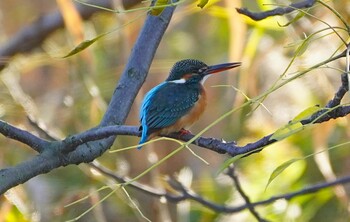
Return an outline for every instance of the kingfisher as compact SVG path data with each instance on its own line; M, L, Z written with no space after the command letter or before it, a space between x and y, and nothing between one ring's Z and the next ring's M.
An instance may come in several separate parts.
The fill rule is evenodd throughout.
M176 132L184 133L189 132L184 128L190 126L199 119L206 107L206 92L203 86L206 79L213 74L237 67L241 65L241 62L227 63L210 66L201 61L193 59L185 59L175 63L171 70L167 80L151 89L144 97L140 111L140 131L142 131L141 138L138 149L142 149L142 144L155 137L161 134L165 135Z

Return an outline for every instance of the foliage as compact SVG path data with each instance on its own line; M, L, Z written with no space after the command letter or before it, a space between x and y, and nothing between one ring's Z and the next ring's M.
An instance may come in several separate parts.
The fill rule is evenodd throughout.
M170 183L172 177L181 182L186 188L219 205L234 205L240 202L239 193L228 176L224 175L227 167L234 163L243 189L253 202L306 187L310 184L331 180L348 173L349 150L345 148L348 140L349 131L347 117L329 121L320 125L309 124L306 128L301 122L319 111L331 99L340 84L340 76L344 71L345 63L339 59L330 63L325 62L345 49L344 43L349 40L347 1L338 0L329 2L320 1L308 10L302 9L280 17L271 17L260 22L238 15L233 8L243 6L249 9L266 10L279 6L273 1L255 3L251 1L207 1L170 3L161 0L152 8L144 3L132 9L121 10L119 5L113 12L100 13L83 23L71 25L84 31L78 34L68 29L62 29L52 34L42 45L41 49L11 59L1 74L1 119L30 131L36 131L35 125L28 123L26 116L35 121L55 138L63 138L98 125L110 99L147 12L161 14L165 6L178 5L169 28L161 43L146 81L135 101L127 120L127 125L138 125L138 108L145 92L165 79L172 64L177 60L185 58L198 58L209 64L231 61L242 61L243 65L239 72L223 74L206 82L209 105L204 117L190 129L197 134L247 144L269 134L278 142L265 148L262 152L246 157L242 155L231 158L198 148L187 142L159 141L150 143L140 151L133 150L114 153L108 152L98 159L99 163L120 175L129 177L129 184L134 181L176 194L184 187ZM110 221L117 217L129 221L147 220L163 221L169 218L180 221L252 221L253 217L248 210L237 214L225 214L211 210L195 201L187 200L175 205L120 184L88 165L83 164L58 169L46 175L39 176L12 190L10 195L5 195L0 203L0 221L36 221L39 216L41 220L60 221L76 218L88 209L93 210L81 217L80 221ZM331 218L341 222L349 219L347 208L348 199L343 186L333 189L323 190L311 195L298 197L290 201L281 200L267 206L256 208L261 217L274 221L327 221ZM38 15L56 7L53 2L33 2L17 0L0 4L5 30L1 35L2 43L29 19L28 8ZM19 143L5 138L1 138L0 164L2 168L23 162L36 154ZM138 137L119 136L111 149L115 150L136 145ZM224 85L230 87L210 87Z

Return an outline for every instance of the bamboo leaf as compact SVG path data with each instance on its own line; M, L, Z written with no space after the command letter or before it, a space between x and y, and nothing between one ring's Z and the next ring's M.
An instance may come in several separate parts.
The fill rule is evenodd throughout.
M306 13L302 11L299 11L297 15L290 21L287 23L283 25L279 23L277 24L281 27L286 27L292 24L300 19L305 16Z
M199 0L199 3L196 5L201 8L202 8L206 5L208 4L209 0Z
M296 162L296 161L303 160L299 158L294 158L292 159L291 159L278 166L272 173L270 176L270 177L267 184L266 183L265 192L266 190L272 181L278 176L287 168L292 164Z
M73 49L66 55L61 58L66 58L74 55L84 50L94 43L95 42L104 35L100 35L94 38L89 40L85 40L78 45Z
M223 172L228 166L235 162L243 156L247 154L240 154L238 155L237 155L233 157L226 160L220 167L216 173L216 176Z
M317 105L315 106L309 107L304 110L297 115L292 121L292 123L299 122L302 120L306 119L310 117L314 114L323 109L321 108Z
M295 122L297 123L291 123L278 129L271 137L270 139L279 141L292 135L304 129L304 126L299 122Z
M157 0L152 10L151 9L151 14L155 16L156 16L160 15L168 4L168 0Z

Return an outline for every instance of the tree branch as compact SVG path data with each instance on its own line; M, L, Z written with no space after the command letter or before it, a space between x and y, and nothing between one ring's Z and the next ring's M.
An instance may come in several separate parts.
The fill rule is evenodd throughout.
M235 168L233 164L232 164L228 167L227 171L226 175L227 175L232 179L239 194L241 195L245 202L248 207L249 210L254 217L260 222L267 222L267 220L261 217L259 214L252 205L250 200L248 196L245 193L241 185L237 175L236 176Z
M192 191L184 187L180 182L173 180L168 181L171 186L176 190L179 191L179 194L172 194L137 182L133 182L128 185L129 186L154 197L159 198L166 198L166 200L176 203L186 200L192 200L201 204L206 207L215 211L215 212L228 213L237 213L249 208L264 205L270 204L276 201L281 199L290 200L296 197L310 194L315 193L321 190L341 184L345 184L350 183L350 176L346 176L329 182L325 182L313 185L297 191L292 192L274 196L270 198L260 201L254 202L250 202L237 206L231 206L221 205L208 200ZM111 178L119 183L125 183L131 180L117 175L113 172L106 168L94 162L95 163L90 164L92 167L107 177Z
M74 152L78 146L87 144L90 142L108 138L113 138L117 135L140 136L139 128L138 126L116 125L111 126L104 126L96 127L81 133L70 136L61 141L56 141L55 143L60 145L59 152L66 153ZM221 154L227 153L231 156L235 156L245 154L251 154L251 152L257 152L261 150L266 146L278 141L270 138L274 134L270 134L254 142L239 147L235 142L226 142L222 140L214 138L202 137L198 138L192 143L200 147L208 149ZM52 143L41 139L27 132L10 125L0 120L0 133L8 137L24 143L30 146L36 146L32 148L38 152L48 148ZM326 108L318 112L307 119L300 121L303 125L320 123L348 115L350 112L350 106L341 106L331 111ZM189 133L184 135L176 133L173 133L169 135L160 135L167 137L181 140L187 142L197 136ZM343 91L342 86L338 91ZM340 95L336 95L337 101ZM327 104L333 103L332 101Z
M0 60L0 71L6 67L8 60L17 54L21 53L25 53L30 51L40 46L46 38L56 30L64 27L64 22L62 16L58 10L50 14L41 16L35 21L29 25L21 29L15 36L11 37L9 41L0 48L0 58L6 58ZM101 11L101 9L93 7L88 7L77 3L76 7L82 18L85 20L89 19L94 13ZM99 6L107 8L111 7L111 0L92 0L89 2Z
M157 48L162 37L168 25L173 13L175 6L165 8L161 15L157 16L148 15L130 56L120 80L115 90L112 98L107 110L101 122L100 126L115 125L119 125L123 124L129 112L135 97L145 79ZM29 160L14 167L7 168L0 171L0 177L1 181L8 181L5 183L0 183L0 194L4 193L8 189L26 181L37 175L49 172L61 166L65 166L69 164L78 164L84 162L89 162L101 155L114 143L115 135L104 139L87 143L77 147L68 153L64 155L61 151L65 149L66 144L59 141L52 142L50 149L40 148L44 149L40 155ZM32 168L25 168L26 165L36 166Z
M89 143L89 141L108 137L114 139L114 135L134 135L139 136L138 126L111 126L96 128L68 138L62 141L48 142L37 137L29 133L7 124L1 121L0 133L11 138L24 143L32 147L39 152L43 153L14 167L0 170L0 194L17 185L23 183L37 175L49 172L54 169L63 166L74 163L78 164L82 162L89 162L104 152L108 148L104 144L99 142ZM253 143L248 144L244 146L238 146L233 142L227 143L217 139L200 137L193 143L199 146L221 153L227 153L232 156L249 153L253 151L257 152L263 149L263 147L272 143L276 142L276 140L270 140L271 134ZM338 107L331 115L324 115L320 113L303 122L304 125L312 122L317 118L320 118L315 123L320 123L328 120L332 118L336 118L344 116L350 113L350 106ZM192 199L212 209L222 212L232 212L224 206L219 207L205 200L199 196L194 194L187 193L183 196L170 198L173 200L181 200L185 198ZM171 137L188 141L196 135L184 135L172 134ZM77 145L84 145L77 148L84 147L85 151L79 150L71 150ZM313 188L304 192L317 192ZM71 153L65 155L61 151L67 151ZM251 205L254 206L262 203L259 202ZM276 197L272 200L281 199L281 197ZM289 198L293 197L293 194L286 196Z
M262 20L268 17L279 15L284 15L292 12L298 9L307 8L309 8L313 6L316 2L316 0L305 0L295 3L293 3L286 7L278 7L274 9L262 12L252 12L246 8L236 8L237 12L246 16L256 21Z
M23 143L27 145L39 153L40 153L47 147L49 147L50 143L51 142L42 139L24 130L15 127L1 120L0 121L0 133L7 137Z

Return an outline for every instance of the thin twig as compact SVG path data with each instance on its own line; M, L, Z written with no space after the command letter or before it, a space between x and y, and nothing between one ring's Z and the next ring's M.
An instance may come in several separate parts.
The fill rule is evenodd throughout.
M160 189L156 189L146 185L136 182L132 182L129 186L156 198L164 198L168 201L176 203L186 200L192 200L203 205L204 206L217 212L226 213L237 213L249 208L264 205L270 204L276 201L281 199L290 200L296 197L310 194L315 193L321 190L325 189L341 184L345 184L350 183L350 176L346 176L329 182L325 182L317 184L292 192L274 196L264 200L255 202L250 202L237 206L231 206L221 205L213 202L206 199L202 196L189 189L185 188L180 182L173 179L168 181L173 188L179 192L179 194L171 194L164 191ZM106 176L113 179L118 182L121 183L127 182L129 180L117 175L108 169L100 165L93 163L91 166L95 169Z
M338 90L335 94L332 100L331 100L327 103L326 108L332 108L340 104L341 101L348 90L349 89L348 82L348 75L347 73L343 73L341 76L341 85Z
M27 145L39 153L43 152L43 150L50 147L50 142L42 139L26 131L13 126L4 121L0 120L0 133L7 137L18 141L23 143Z
M260 222L266 222L269 221L263 218L262 218L252 205L250 200L248 196L246 194L241 186L238 176L236 175L235 168L233 164L231 164L228 168L226 174L232 179L237 190L244 200L249 210L254 217Z
M50 133L50 132L44 129L39 125L37 121L33 120L31 117L27 116L28 121L30 124L34 129L35 130L46 139L52 141L56 141L60 139L55 137Z

